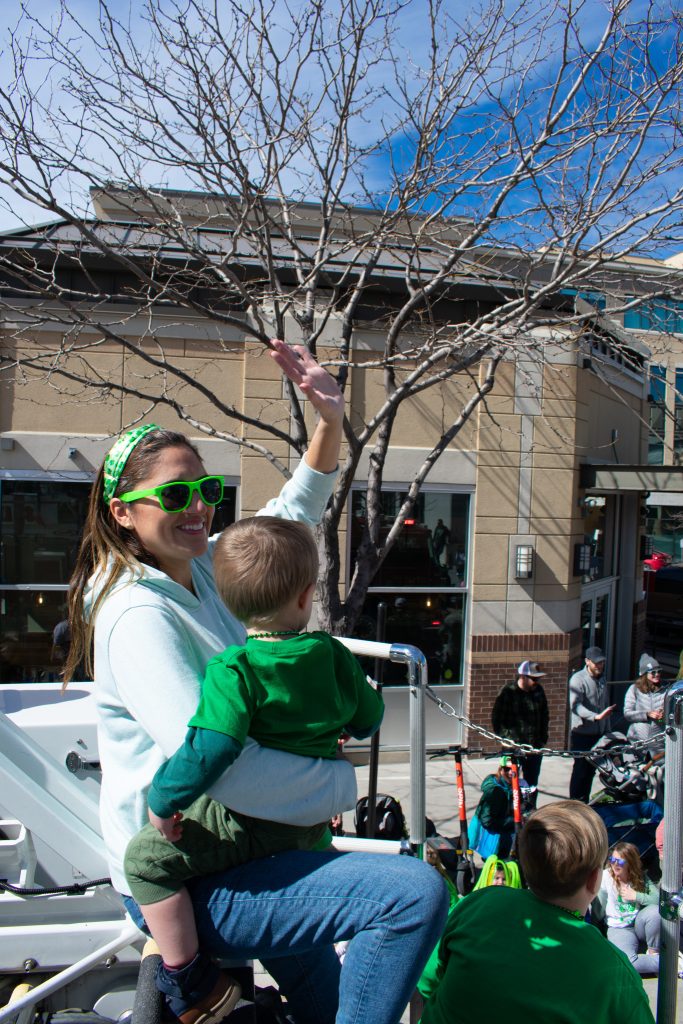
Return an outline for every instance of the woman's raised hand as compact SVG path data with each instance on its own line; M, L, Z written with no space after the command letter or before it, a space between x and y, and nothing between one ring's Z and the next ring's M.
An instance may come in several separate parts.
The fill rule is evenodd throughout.
M297 345L291 346L279 339L272 339L270 354L282 371L293 383L297 385L326 423L342 423L344 412L344 398L337 384L329 373L320 366L305 346Z

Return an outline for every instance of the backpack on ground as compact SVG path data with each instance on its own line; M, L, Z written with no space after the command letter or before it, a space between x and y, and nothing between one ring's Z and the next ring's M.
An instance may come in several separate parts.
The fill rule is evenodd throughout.
M407 837L405 817L400 802L393 797L385 794L377 794L375 802L375 820L376 824L373 838L393 840L399 840ZM368 797L363 797L357 801L354 821L357 837L367 837Z

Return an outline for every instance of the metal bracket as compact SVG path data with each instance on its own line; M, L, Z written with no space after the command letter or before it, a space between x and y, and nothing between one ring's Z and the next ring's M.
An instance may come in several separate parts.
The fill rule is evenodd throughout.
M683 694L678 694L671 700L670 705L668 719L668 724L680 728L683 724Z
M677 891L671 892L660 888L659 908L660 916L666 920L672 921L678 919L683 905L683 887Z
M74 773L81 771L101 771L101 765L99 760L85 760L77 751L71 751L66 755L65 762L66 766L69 772Z

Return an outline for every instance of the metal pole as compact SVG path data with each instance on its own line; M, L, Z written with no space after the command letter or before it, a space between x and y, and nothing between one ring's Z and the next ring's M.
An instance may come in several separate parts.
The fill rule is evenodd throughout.
M410 695L410 790L411 794L410 823L410 844L421 858L426 836L426 768L425 763L426 741L425 718L425 694L428 681L426 657L419 649L411 645L391 644L390 661L408 664Z
M376 806L380 735L379 728L373 735L371 740L368 787L368 798L366 836L370 838L376 838ZM377 617L376 638L377 642L384 642L386 632L387 602L380 602L377 607ZM384 667L386 659L378 657L375 660L375 680L378 684L378 690L381 694L383 681Z
M665 699L665 789L664 810L665 826L662 874L660 889L660 957L657 1002L657 1024L676 1024L678 958L680 927L679 910L681 903L682 857L681 844L683 817L681 798L683 785L683 680L678 680L670 686Z

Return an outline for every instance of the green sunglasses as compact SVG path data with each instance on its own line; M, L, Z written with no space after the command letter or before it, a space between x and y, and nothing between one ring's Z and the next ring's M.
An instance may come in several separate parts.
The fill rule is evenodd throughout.
M147 497L157 497L162 510L167 513L179 513L188 508L195 492L198 492L203 503L208 506L216 506L222 501L224 490L224 482L222 476L207 476L195 481L174 481L149 489L128 492L119 496L119 500L128 503Z

